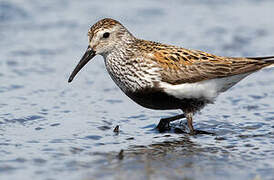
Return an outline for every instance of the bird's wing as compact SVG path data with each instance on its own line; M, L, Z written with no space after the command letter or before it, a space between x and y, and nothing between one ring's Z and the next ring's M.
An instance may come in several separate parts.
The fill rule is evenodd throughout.
M271 64L270 62L263 59L249 58L237 58L216 56L211 54L196 50L190 50L182 48L173 47L171 48L161 49L154 52L152 56L150 56L152 61L155 61L161 69L160 74L161 72L162 81L165 82L176 85L176 84L191 83L209 79L226 77L244 73L252 72L258 70Z

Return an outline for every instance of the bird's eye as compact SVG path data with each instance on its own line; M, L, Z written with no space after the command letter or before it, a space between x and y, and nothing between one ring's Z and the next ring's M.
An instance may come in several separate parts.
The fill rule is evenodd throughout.
M105 32L103 35L103 38L108 38L110 34L109 32Z

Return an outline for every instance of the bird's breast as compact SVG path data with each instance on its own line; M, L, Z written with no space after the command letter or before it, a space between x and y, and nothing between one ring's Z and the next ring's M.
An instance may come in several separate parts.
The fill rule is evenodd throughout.
M106 67L108 72L113 80L125 93L128 92L134 92L139 91L145 88L150 87L152 88L154 86L155 82L159 81L160 75L156 74L156 70L155 70L144 64L137 58L133 60L129 60L121 57L119 58L111 56L108 56L105 60Z

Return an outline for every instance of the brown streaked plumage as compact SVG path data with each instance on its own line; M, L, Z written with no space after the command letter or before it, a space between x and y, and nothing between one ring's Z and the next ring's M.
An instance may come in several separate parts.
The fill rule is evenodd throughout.
M88 36L92 38L96 32L97 32L101 29L105 29L112 28L114 26L118 24L121 24L117 21L109 18L104 18L106 19L103 19L94 24L89 30L88 32Z
M249 57L245 58L239 57L226 57L218 56L197 50L192 50L145 40L135 38L122 24L115 20L107 18L99 21L92 26L88 32L89 40L89 47L77 66L72 73L68 81L71 82L75 76L88 61L98 54L102 55L105 61L106 67L111 77L124 93L134 101L144 107L152 109L181 109L184 114L169 118L162 119L158 125L160 131L164 130L169 123L174 120L185 117L187 120L189 129L192 134L196 132L192 125L192 116L207 104L212 102L220 93L225 91L250 74L264 68L274 64L274 56L264 57Z
M236 75L244 73L251 72L258 70L271 64L273 62L269 62L259 61L254 59L242 58L232 58L216 56L206 53L199 51L174 48L167 51L158 51L154 53L154 58L151 58L162 66L165 71L162 72L163 81L173 84L177 84L198 82L204 80L219 78ZM178 50L183 51L183 53L178 52ZM166 54L163 53L166 52Z

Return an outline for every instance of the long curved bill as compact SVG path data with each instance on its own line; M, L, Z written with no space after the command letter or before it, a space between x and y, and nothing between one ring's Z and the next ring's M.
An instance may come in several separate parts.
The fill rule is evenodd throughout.
M68 81L69 83L73 80L76 75L90 60L96 55L94 50L89 46L88 47L85 53L81 59L78 64L73 71L70 76Z

